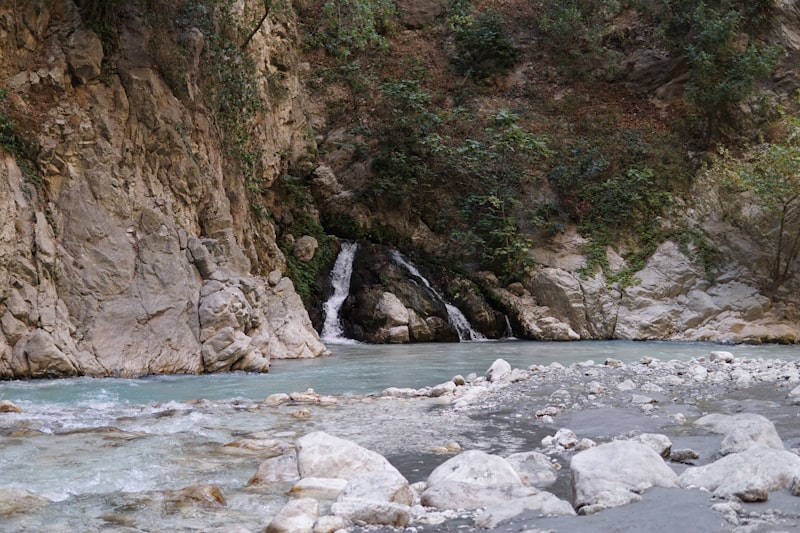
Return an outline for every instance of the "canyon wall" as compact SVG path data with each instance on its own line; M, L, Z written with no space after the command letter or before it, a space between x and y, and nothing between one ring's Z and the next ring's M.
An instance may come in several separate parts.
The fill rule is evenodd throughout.
M159 74L148 51L149 30L133 7L120 13L115 68L106 70L100 37L88 27L71 0L0 2L0 77L5 94L3 109L25 135L18 155L0 151L0 377L99 376L135 376L154 373L196 373L225 370L267 371L270 358L311 357L326 353L290 280L280 275L285 264L269 221L253 220L244 181L225 158L220 130L214 125L198 88L199 56L205 44L202 32L190 30L184 38L194 63L186 65L184 100L178 99ZM296 69L283 79L289 97L272 102L266 86L257 88L262 108L250 134L263 149L263 181L274 179L286 163L274 154L304 151L306 124L301 108L292 103L300 97ZM247 48L259 70L275 71L274 62L298 63L291 40L292 20L279 23L267 21Z

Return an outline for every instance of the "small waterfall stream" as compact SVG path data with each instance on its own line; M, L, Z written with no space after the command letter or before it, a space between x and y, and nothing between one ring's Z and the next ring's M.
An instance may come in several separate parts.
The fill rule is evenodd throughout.
M331 284L334 294L323 304L324 322L321 334L321 338L325 343L336 344L354 343L354 341L345 337L342 324L339 315L341 308L349 293L353 264L358 245L357 243L344 241L331 273Z
M419 271L415 266L410 263L397 251L393 249L392 256L396 263L406 269L412 276L420 281L427 288L431 291L438 300L444 304L448 315L448 320L455 329L459 337L459 341L471 341L486 340L485 336L473 328L464 314L455 306L447 302L441 295Z

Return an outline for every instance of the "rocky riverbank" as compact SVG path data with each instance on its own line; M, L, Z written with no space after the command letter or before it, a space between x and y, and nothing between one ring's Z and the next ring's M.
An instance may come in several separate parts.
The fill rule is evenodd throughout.
M734 358L729 352L712 352L709 357L685 362L644 358L633 365L610 359L598 364L591 361L566 367L556 363L516 370L500 359L482 376L457 376L451 381L425 389L386 389L376 403L391 398L435 399L437 409L495 426L498 441L454 441L434 450L442 455L441 463L422 481L403 483L393 465L359 459L359 454L374 453L323 434L302 437L297 444L300 479L291 492L305 494L308 485L329 485L307 478L308 441L316 439L326 447L313 453L338 463L322 477L348 478L316 500L292 500L268 527L267 531L298 531L301 515L311 532L318 515L333 514L348 523L409 527L413 531L437 531L450 527L513 531L662 531L679 523L693 531L790 531L800 526L800 444L796 408L800 401L800 365L795 361Z
M89 520L135 525L182 528L190 517L201 517L208 531L305 531L368 530L432 532L451 529L502 531L660 531L682 527L692 531L790 531L800 527L800 426L796 407L800 402L800 365L799 361L740 357L721 351L687 361L644 358L628 364L616 359L513 368L499 359L482 375L472 374L420 389L389 388L378 394L335 396L317 394L313 390L268 396L264 401L194 402L151 408L141 415L126 414L98 427L44 432L42 417L12 403L2 402L2 433L19 446L41 445L76 432L100 446L93 454L125 441L140 447L157 424L182 427L191 420L205 420L201 434L211 431L215 438L195 436L196 454L165 461L204 465L191 476L195 484L162 491L114 496L114 507ZM34 491L9 488L0 511L12 528L45 517L53 508L70 520L70 499L50 502ZM226 430L215 419L247 416L248 430ZM241 479L217 486L217 468L243 473ZM163 515L163 505L181 507L181 513ZM119 503L131 499L150 503L129 508ZM230 435L224 446L213 443L224 433Z

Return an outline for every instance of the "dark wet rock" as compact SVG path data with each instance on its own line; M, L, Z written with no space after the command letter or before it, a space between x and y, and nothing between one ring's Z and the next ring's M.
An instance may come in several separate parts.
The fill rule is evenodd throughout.
M675 449L677 450L672 450L669 457L670 461L681 463L689 463L699 458L699 454L695 450L689 449Z

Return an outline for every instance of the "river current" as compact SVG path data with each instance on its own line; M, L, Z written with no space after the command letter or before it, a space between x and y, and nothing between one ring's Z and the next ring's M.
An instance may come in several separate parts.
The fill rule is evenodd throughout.
M517 368L556 361L565 365L590 360L600 363L611 357L628 363L646 356L663 360L705 357L713 350L724 349L739 357L799 359L800 348L793 346L726 346L698 343L626 342L621 341L556 343L512 341L380 346L351 344L330 346L333 355L315 360L275 361L269 374L232 373L195 376L155 376L138 379L90 378L0 382L0 400L9 400L22 409L20 413L0 413L0 489L24 489L54 502L36 511L0 513L0 531L226 531L237 526L260 532L286 500L285 489L246 485L264 457L226 444L243 438L280 439L290 442L309 431L322 430L357 442L389 457L417 453L421 463L398 466L412 482L424 479L431 448L468 438L477 443L500 439L508 452L522 451L526 443L498 434L478 421L423 402L369 399L371 395L390 387L424 387L441 383L456 375L483 374L496 358L503 358ZM308 388L339 398L337 405L311 407L309 417L297 418L297 405L269 406L262 401L270 394L302 391ZM189 505L169 493L199 483L219 486L226 500L226 506Z

